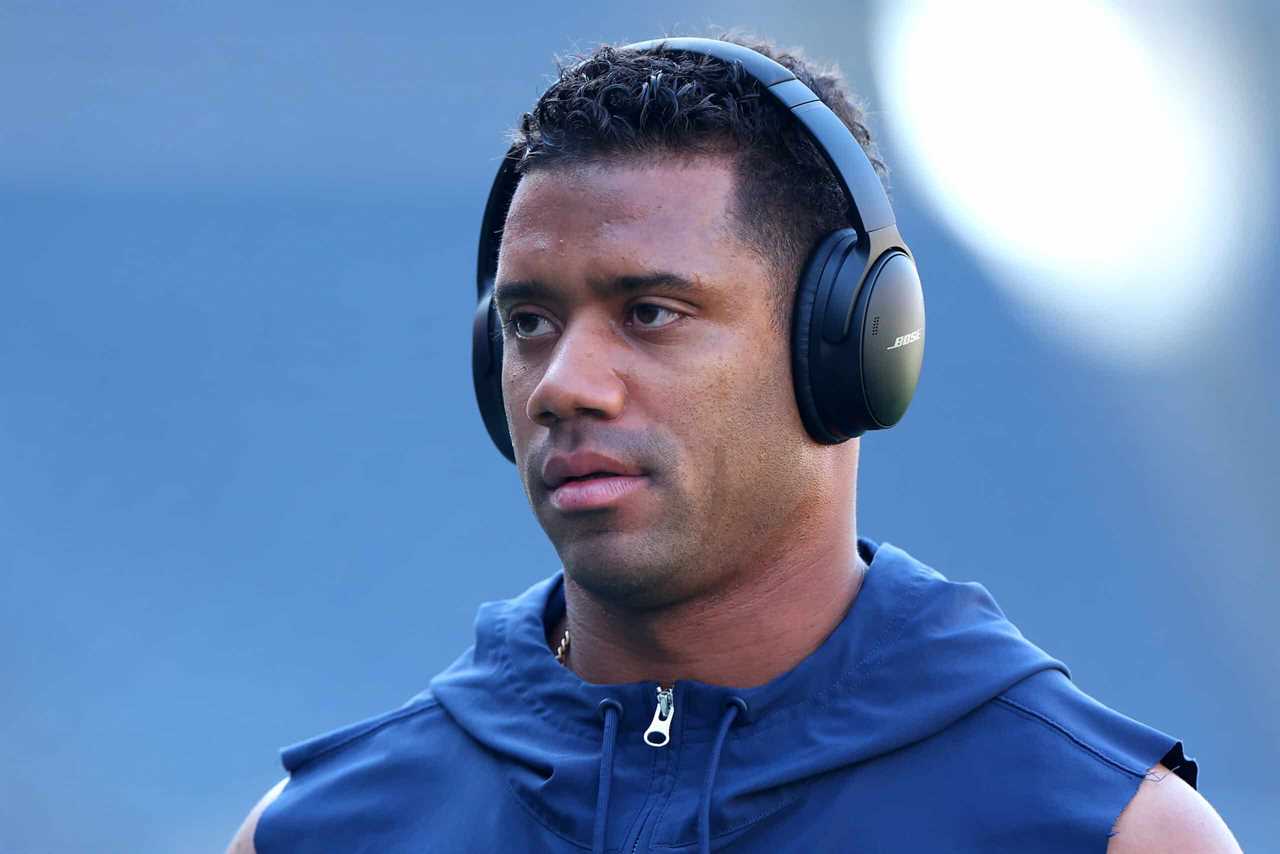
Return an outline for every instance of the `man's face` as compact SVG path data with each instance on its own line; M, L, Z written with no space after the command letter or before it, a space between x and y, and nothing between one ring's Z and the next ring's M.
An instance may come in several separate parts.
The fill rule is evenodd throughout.
M794 401L788 341L771 325L771 278L765 265L735 234L730 204L736 179L728 157L705 155L683 161L606 161L534 172L522 180L513 199L501 244L495 297L504 323L503 390L519 474L532 507L573 581L603 599L633 609L665 606L713 588L762 558L778 532L804 510L806 483L819 476L817 445L806 436ZM564 480L589 471L615 475Z

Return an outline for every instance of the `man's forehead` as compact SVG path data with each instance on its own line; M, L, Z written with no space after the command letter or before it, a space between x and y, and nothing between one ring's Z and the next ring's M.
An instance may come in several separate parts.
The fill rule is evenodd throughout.
M725 230L736 181L731 161L724 157L707 155L668 160L656 159L594 160L568 166L538 168L524 177L516 189L505 227L504 238L523 239L526 235L542 242L554 232L563 240L569 232L579 239L590 236L606 238L641 229L686 233L692 231L711 236Z
M768 272L752 246L744 240L732 212L731 200L737 183L732 160L724 156L701 155L666 161L589 162L569 168L541 167L523 178L512 203L499 252L497 298L500 307L528 298L555 298L557 288L584 286L589 293L610 298L639 290L661 290L694 299L767 281Z

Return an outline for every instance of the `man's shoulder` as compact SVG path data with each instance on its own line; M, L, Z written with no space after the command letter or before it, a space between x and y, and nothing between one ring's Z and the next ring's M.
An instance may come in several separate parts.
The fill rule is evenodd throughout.
M1032 789L1043 788L1046 797L1067 799L1078 806L1092 800L1100 814L1115 818L1109 833L1108 854L1135 854L1148 851L1229 853L1240 850L1229 829L1208 801L1197 791L1198 765L1186 755L1181 741L1109 707L1082 690L1058 671L1045 671L1019 683L990 702L991 713L1016 722L1004 740L1024 768L1039 767L1053 774L1029 775L1025 782ZM1042 779L1043 787L1034 783L1036 776Z
M1194 789L1199 769L1195 760L1185 755L1182 742L1177 738L1112 708L1081 689L1060 671L1042 671L1014 685L992 700L990 705L1008 717L1020 718L1030 727L1043 731L1047 737L1042 743L1056 743L1064 751L1133 779L1135 787L1157 763L1162 763Z
M1107 850L1108 854L1143 854L1154 851L1205 854L1239 854L1241 849L1222 818L1197 790L1161 763L1149 771L1136 793L1117 820Z
M408 730L413 730L412 740L419 744L429 743L416 738L425 730L435 729L446 718L443 709L430 691L426 689L401 706L311 737L284 748L281 752L282 764L291 775L310 763L332 759L368 746L372 742L385 742L389 739L400 740L401 734Z
M256 851L349 850L360 840L379 838L379 833L398 833L394 824L384 827L378 823L388 815L424 815L423 802L445 803L460 778L470 781L486 760L482 752L475 749L428 690L400 707L338 728L284 748L280 756L289 776L286 784L254 809L252 828L236 837L256 844ZM369 810L371 800L378 804L377 810ZM478 775L490 782L493 775Z
M273 786L253 807L237 831L227 850L227 854L256 854L254 838L259 820L266 808L272 804L289 782L290 778L286 777Z

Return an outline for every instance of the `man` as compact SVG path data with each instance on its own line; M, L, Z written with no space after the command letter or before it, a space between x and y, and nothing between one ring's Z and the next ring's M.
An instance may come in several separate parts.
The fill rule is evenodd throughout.
M234 851L981 851L1238 851L1229 830L1195 790L1196 768L1178 741L1108 709L1074 688L1063 665L1024 640L979 584L954 584L894 546L856 537L854 517L859 432L822 426L821 377L809 382L807 325L838 290L809 291L834 261L828 238L869 219L865 185L832 170L818 138L726 49L686 47L602 48L560 78L523 120L512 149L509 208L500 172L482 235L501 228L493 296L501 328L500 413L484 412L493 439L514 459L531 506L562 560L563 570L515 599L481 608L475 646L404 707L284 750L287 777L256 805L231 846ZM881 172L875 148L841 80L760 43L749 45L789 69L830 108ZM847 311L860 318L883 285L859 263ZM489 311L485 290L477 355L482 411ZM872 369L863 364L852 392L874 398ZM885 353L920 343L918 329L899 332ZM912 265L888 285L895 289L915 276ZM889 241L890 254L905 264L905 247Z

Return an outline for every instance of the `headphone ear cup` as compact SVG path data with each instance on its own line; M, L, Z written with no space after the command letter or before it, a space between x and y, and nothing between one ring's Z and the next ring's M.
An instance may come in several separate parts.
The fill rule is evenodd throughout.
M916 264L908 254L899 250L890 250L880 257L865 277L848 338L859 354L862 392L856 412L868 429L884 429L893 426L903 417L915 393L923 361L925 326L923 291Z
M905 413L914 394L922 364L924 327L923 293L914 260L901 248L890 248L871 264L853 229L841 229L821 240L811 255L799 282L793 326L793 375L800 414L811 436L822 444L835 444L897 423Z
M823 444L836 444L851 438L828 429L819 401L824 393L820 385L829 371L822 369L821 337L822 321L833 285L850 251L856 246L858 232L847 228L832 232L817 243L807 259L798 282L792 320L792 371L798 410L808 433L816 441Z
M483 422L493 442L509 461L515 462L514 450L508 427L501 385L502 339L499 319L492 301L492 291L487 291L479 302L473 320L473 337L472 358L473 380L476 398Z

